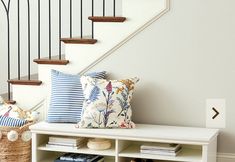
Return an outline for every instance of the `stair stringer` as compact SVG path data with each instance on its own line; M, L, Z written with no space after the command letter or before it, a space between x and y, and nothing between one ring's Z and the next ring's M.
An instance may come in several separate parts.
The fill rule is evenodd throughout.
M27 86L23 86L13 85L13 97L15 101L16 99L18 105L23 108L29 108L35 105L41 101L45 100L44 106L40 108L44 119L50 99L51 69L55 69L64 72L75 74L79 73L82 74L84 73L114 52L140 32L157 20L167 12L169 11L169 0L125 0L121 3L123 4L122 11L123 11L122 16L128 17L124 23L95 23L95 29L94 34L98 41L95 45L88 45L66 44L65 53L66 51L66 59L71 62L67 65L39 65L39 80L43 81L43 84L39 87Z

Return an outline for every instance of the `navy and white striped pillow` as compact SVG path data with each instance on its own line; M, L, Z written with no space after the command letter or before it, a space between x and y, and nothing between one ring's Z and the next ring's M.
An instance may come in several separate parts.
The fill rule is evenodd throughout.
M17 119L9 117L4 116L0 116L0 126L4 126L15 127L20 127L26 124L27 122L26 120L22 119Z
M52 123L56 122L61 123L76 123L80 121L84 98L83 93L82 86L80 82L80 75L76 75L66 74L52 69L51 74L51 98L49 110L48 109L47 121ZM88 74L86 75L91 77L100 79L105 78L107 72L103 71L101 72L96 72Z

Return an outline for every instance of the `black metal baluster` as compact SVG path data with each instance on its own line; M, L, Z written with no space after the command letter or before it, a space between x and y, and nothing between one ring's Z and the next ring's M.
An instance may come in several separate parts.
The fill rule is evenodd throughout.
M72 6L72 0L70 0L70 38L72 38L72 33L73 27L72 24L73 26L72 19L73 19L72 15L73 11Z
M47 1L49 2L48 9L49 7L49 20L48 18L49 22L49 59L51 59L51 0Z
M8 15L7 18L7 25L8 31L7 29L8 43L8 80L12 79L11 78L11 66L10 65L11 61L10 52L11 54L10 47L10 29L9 16L9 12L6 14ZM11 98L10 94L11 88L10 89L10 84L8 81L8 99L10 102Z
M8 35L7 33L8 37L8 80L12 79L11 78L11 69L10 65L11 61L10 52L11 54L10 47L10 24L9 20L10 22L9 17L10 2L10 0L9 0L8 5L8 9L6 10L7 12L7 26L8 30L7 31ZM10 89L10 83L8 83L8 98L9 102L11 100Z
M10 47L10 20L9 16L10 4L11 1L9 0L8 4L7 13L7 22L8 26L7 24L8 30L8 80L12 79L11 78L11 69L10 65L11 61L10 52L11 54ZM10 91L10 83L8 83L8 98L9 102L11 98Z
M20 64L21 60L21 56L20 45L20 0L18 0L17 3L17 7L18 15L17 13L18 17L18 80L20 80L21 68Z
M61 0L59 0L59 60L61 60L61 40L60 42L61 38L61 24L62 26L61 21Z
M7 21L7 40L8 46L7 44L8 50L7 57L8 67L7 65L8 70L7 68L8 74L8 80L10 80L11 76L10 78L11 74L11 69L10 65L11 61L10 54L11 50L10 52L10 29L9 14L10 4L11 0L8 1L8 5L7 7L3 0L1 0L2 3L4 7L6 13ZM11 99L10 90L11 90L10 88L10 84L8 81L8 101L12 100Z
M80 12L81 16L80 18L81 22L80 21L81 24L80 29L81 27L80 31L80 35L82 39L83 37L83 0L81 0L81 2L80 6L81 4L80 8L81 14Z
M31 71L30 73L31 68L30 70L31 60L31 53L30 48L31 50L31 46L30 42L31 44L30 35L31 32L30 29L31 31L30 26L30 5L29 0L27 0L28 10L28 80L30 80L30 75Z
M105 16L105 0L103 0L103 16Z
M115 18L116 14L116 0L113 0L113 15Z
M92 39L94 39L94 22L92 20ZM92 18L94 15L94 0L92 0Z
M40 59L41 47L40 40L41 42L41 30L40 32L41 28L40 25L41 23L41 19L40 21L41 17L40 18L41 14L41 9L40 4L40 0L38 0L38 59Z

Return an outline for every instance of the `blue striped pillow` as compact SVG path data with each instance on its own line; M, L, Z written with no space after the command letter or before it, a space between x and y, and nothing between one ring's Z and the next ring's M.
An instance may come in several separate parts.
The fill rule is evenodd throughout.
M83 93L82 86L80 82L80 75L76 75L66 74L52 69L51 74L51 98L50 105L47 116L47 121L53 123L57 122L58 123L76 123L80 121L84 98ZM95 78L105 78L107 72L103 71L101 72L96 72L88 74L86 75Z
M4 116L0 116L0 126L4 126L15 127L20 127L26 124L27 122L26 120L22 119L17 119L9 117Z

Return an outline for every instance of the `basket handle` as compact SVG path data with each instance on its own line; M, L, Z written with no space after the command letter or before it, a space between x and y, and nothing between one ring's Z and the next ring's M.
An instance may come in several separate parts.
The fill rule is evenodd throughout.
M19 128L19 133L21 133L29 128L29 126L33 125L35 123L32 122L30 122L26 124Z

